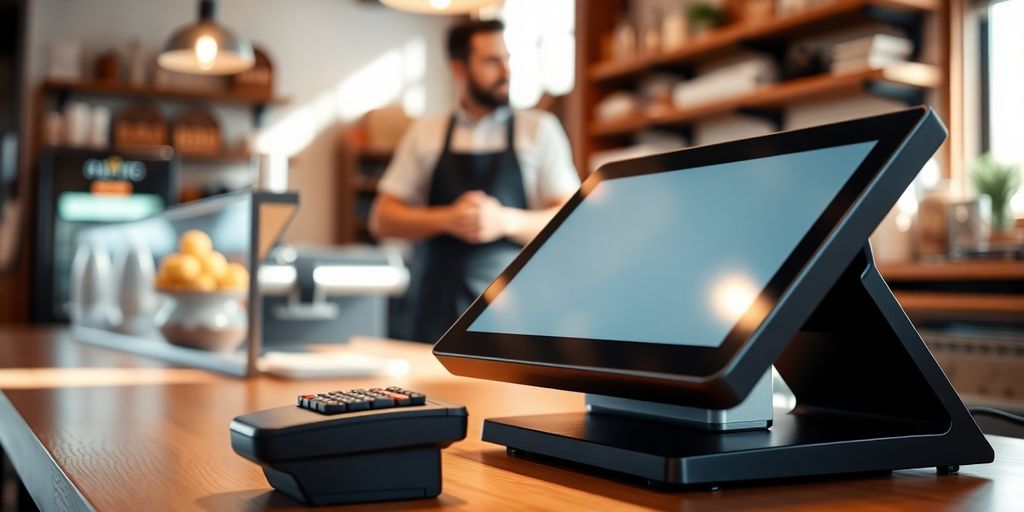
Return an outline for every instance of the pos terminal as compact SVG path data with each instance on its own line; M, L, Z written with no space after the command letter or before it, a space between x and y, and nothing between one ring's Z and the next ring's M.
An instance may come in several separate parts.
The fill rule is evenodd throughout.
M992 462L994 453L873 264L868 237L946 137L945 129L931 109L918 107L885 115L612 163L597 170L545 228L438 341L433 353L455 374L587 393L587 412L486 419L482 439L508 447L509 453L581 465L639 478L652 484L713 486L730 482L928 467L954 473L959 465ZM792 411L772 410L771 369L773 365L795 394L797 405Z

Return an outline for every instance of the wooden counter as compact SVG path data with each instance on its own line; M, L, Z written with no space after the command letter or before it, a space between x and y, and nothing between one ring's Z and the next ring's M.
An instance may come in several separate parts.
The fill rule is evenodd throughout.
M414 368L409 376L384 380L287 381L266 377L245 381L194 370L169 368L164 364L72 342L64 330L0 329L0 442L42 510L191 510L214 511L299 510L303 506L271 490L258 467L232 453L227 430L230 419L244 412L290 403L301 392L395 384L469 406L469 438L444 451L444 490L438 499L342 507L335 510L414 510L447 507L469 510L643 510L922 510L1012 510L1024 501L1024 440L989 437L997 453L994 464L964 467L959 475L938 477L933 470L898 471L889 476L808 482L723 487L721 491L663 492L505 456L504 448L479 441L482 418L492 416L580 410L583 402L579 394L452 377L434 361L427 346L377 341L358 342L356 346L366 352L406 357Z

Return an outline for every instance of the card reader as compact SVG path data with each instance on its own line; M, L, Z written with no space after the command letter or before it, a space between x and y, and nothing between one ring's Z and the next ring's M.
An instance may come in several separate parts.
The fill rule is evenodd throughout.
M236 453L261 465L268 481L275 489L306 504L321 505L436 497L441 491L441 469L440 450L465 437L468 413L465 407L428 399L425 395L397 387L390 387L298 395L295 405L269 409L236 417L230 424L232 446Z

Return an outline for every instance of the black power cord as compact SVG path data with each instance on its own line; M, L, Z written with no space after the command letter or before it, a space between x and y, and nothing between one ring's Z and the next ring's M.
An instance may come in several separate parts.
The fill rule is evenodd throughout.
M996 418L1018 426L1024 426L1024 416L1012 413L1001 409L990 407L979 406L977 407L969 407L968 410L973 416L986 416Z

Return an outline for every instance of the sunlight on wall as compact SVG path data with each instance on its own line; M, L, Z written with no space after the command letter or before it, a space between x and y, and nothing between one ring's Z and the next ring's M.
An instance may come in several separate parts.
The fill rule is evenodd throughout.
M316 136L339 122L346 123L354 121L370 110L401 102L407 114L413 117L421 116L425 111L426 94L423 82L426 72L427 47L423 39L409 40L398 48L387 51L362 68L351 74L333 87L306 103L292 108L279 119L260 131L254 142L258 152L270 154L277 160L294 156L308 146Z

